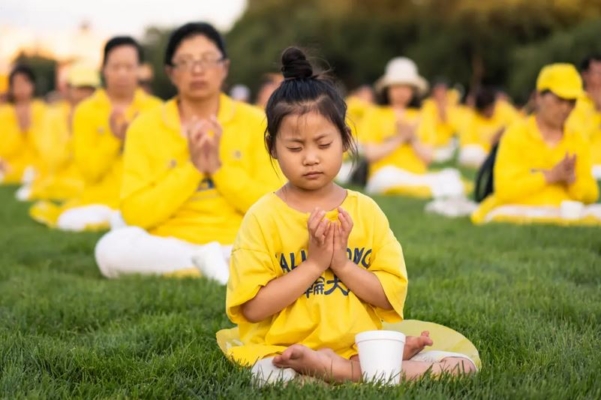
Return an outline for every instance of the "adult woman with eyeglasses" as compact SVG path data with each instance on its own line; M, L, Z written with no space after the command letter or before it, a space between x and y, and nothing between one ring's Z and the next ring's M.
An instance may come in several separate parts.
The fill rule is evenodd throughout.
M121 195L121 212L127 227L115 230L102 237L96 248L96 260L103 275L113 278L126 274L202 274L223 283L227 282L229 252L244 214L255 201L268 192L277 188L282 182L263 147L264 113L252 106L233 101L221 92L230 65L222 37L211 25L204 23L189 23L172 32L165 56L166 71L179 94L158 109L140 116L130 127L124 153L124 177Z

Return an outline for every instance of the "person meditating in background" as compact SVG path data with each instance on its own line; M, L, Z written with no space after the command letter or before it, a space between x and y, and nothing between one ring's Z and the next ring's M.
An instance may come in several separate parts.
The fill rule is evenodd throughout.
M569 116L568 125L573 129L583 130L589 142L592 152L592 162L593 174L597 180L601 180L601 54L596 54L586 57L581 64L581 75L584 81L585 92L578 100L574 112Z
M432 197L463 196L464 186L458 171L450 168L441 171L431 172L427 168L433 160L434 150L433 146L436 138L435 121L422 113L418 108L414 107L414 102L427 91L428 84L418 73L417 68L413 61L401 57L391 60L387 65L385 75L376 83L376 88L382 98L383 106L373 108L367 112L360 127L357 136L365 157L369 164L369 175L366 187L367 192L373 194L397 194L428 198Z
M0 184L8 184L31 183L39 166L38 159L33 143L33 136L43 129L47 110L47 106L42 102L35 99L35 75L29 67L24 65L16 65L9 75L8 103L0 106Z
M494 169L494 191L472 215L473 222L479 224L494 221L525 223L530 222L564 223L561 210L563 202L572 201L588 204L596 203L599 194L597 184L593 178L591 164L591 150L581 131L575 131L566 126L566 122L573 110L577 99L583 94L582 81L575 67L569 64L556 64L543 67L537 81L536 111L533 116L511 126L501 139ZM601 208L598 204L584 208L580 215L568 216L578 222L582 218L601 224Z
M109 232L98 242L95 252L97 263L103 275L112 279L125 274L199 273L225 284L228 277L227 262L233 241L245 213L257 199L281 185L283 177L271 162L263 147L263 139L265 128L263 111L253 106L235 101L222 93L223 83L227 77L230 63L221 35L211 25L204 23L189 23L174 31L169 40L165 55L166 72L177 89L177 96L160 107L139 117L129 129L124 154L124 173L120 207L124 221L129 226Z
M73 149L75 162L84 180L84 189L81 195L58 207L48 203L39 203L34 205L30 212L31 216L38 221L62 230L77 231L105 229L109 228L112 219L118 221L116 212L118 208L122 176L122 151L128 126L139 113L156 107L162 104L160 100L147 94L138 87L138 69L143 59L142 47L131 37L114 37L105 45L102 71L106 87L99 89L89 98L85 100L76 108L73 119Z
M477 168L482 164L492 149L498 142L506 128L521 118L517 110L510 104L504 100L499 99L495 90L488 87L482 87L477 90L474 97L474 108L466 113L463 113L458 124L458 133L460 141L460 148L458 160L459 164L466 167Z
M33 145L39 158L40 169L31 183L23 185L17 192L17 199L22 200L67 200L75 197L80 194L84 186L82 175L74 161L72 125L74 110L79 103L92 95L101 82L98 72L91 68L84 65L75 65L70 68L67 78L67 87L66 100L49 109L42 129L33 133Z

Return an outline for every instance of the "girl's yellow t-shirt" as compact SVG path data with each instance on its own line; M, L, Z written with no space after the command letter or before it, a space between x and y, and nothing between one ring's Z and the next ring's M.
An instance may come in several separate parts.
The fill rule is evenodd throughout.
M357 354L354 335L364 331L382 329L382 320L389 322L400 322L403 317L403 309L407 292L408 279L401 246L390 229L386 216L372 199L362 194L350 190L342 206L351 216L355 224L348 241L347 256L358 265L374 273L380 281L387 297L393 306L393 310L385 310L365 303L352 293L329 269L316 280L297 301L277 314L259 323L252 323L246 320L241 311L241 306L255 297L262 287L298 267L307 256L308 240L307 222L309 215L291 208L274 193L267 194L251 208L245 217L234 245L230 266L230 278L227 289L226 312L231 321L238 325L242 346L231 348L227 354L242 365L250 365L267 356L280 353L292 344L302 344L312 349L329 348L346 359ZM336 220L337 211L332 211L326 216L332 220Z
M397 117L392 107L374 107L366 113L358 133L360 141L367 144L381 144L388 140L397 134ZM410 144L403 144L387 156L370 165L370 175L375 174L379 170L388 166L393 166L417 174L423 174L427 172L427 166L419 157ZM408 124L417 124L417 136L421 142L433 146L436 141L436 134L434 121L431 117L417 109L407 109L405 112L404 121Z

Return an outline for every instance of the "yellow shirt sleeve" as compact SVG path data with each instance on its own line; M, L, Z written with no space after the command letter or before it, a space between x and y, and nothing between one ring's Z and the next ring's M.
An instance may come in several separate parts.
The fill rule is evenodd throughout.
M193 195L202 179L202 175L190 161L173 167L166 166L163 174L157 177L151 157L153 153L152 147L156 145L155 135L149 134L156 125L153 118L146 118L142 116L134 121L128 130L124 153L124 166L121 201L120 207L124 220L129 224L147 229L156 226L165 221L172 215Z
M113 135L109 128L100 133L95 123L97 120L97 113L101 113L106 110L93 110L87 103L83 103L76 108L73 120L73 141L75 162L85 180L90 183L98 182L111 168L115 159L119 154L121 146L121 141L104 138L103 135Z
M250 133L240 129L240 134L248 134L257 139L250 140L247 148L243 150L244 157L250 157L250 162L245 162L243 157L223 159L221 168L211 176L218 192L232 205L243 214L258 200L267 193L280 187L284 182L283 175L277 167L277 162L271 159L265 148L263 139L264 124L262 123L253 128L251 123Z
M547 184L543 173L539 171L532 171L527 162L529 158L525 155L532 151L535 151L526 139L527 131L527 125L524 123L511 126L501 139L496 159L494 170L494 176L495 194L499 201L504 204L513 203L519 203L520 198L527 197L541 191Z
M587 204L595 203L599 196L599 188L596 181L591 172L592 170L592 163L591 150L580 136L581 135L573 134L573 139L579 142L575 145L577 149L576 172L576 181L568 187L569 194L572 199Z
M68 126L66 121L67 117L61 109L57 109L48 112L45 118L42 129L34 133L33 138L33 144L40 159L44 166L50 171L55 171L59 169L70 162L70 157L68 143Z
M369 271L375 274L379 280L383 288L387 298L393 307L393 310L386 310L376 307L374 308L378 316L383 320L390 323L399 322L403 319L403 310L406 299L408 286L408 279L406 267L401 246L390 228L389 223L385 215L378 205L370 199L373 209L371 213L374 219L374 230L375 236L374 240L373 255Z
M26 145L25 135L20 132L16 119L13 115L14 112L11 106L0 107L0 157L5 158L10 158L18 154Z
M248 322L244 317L241 310L242 305L253 299L264 286L278 277L277 271L274 270L271 258L267 251L268 247L267 240L257 220L257 216L250 213L245 216L233 249L230 262L230 276L227 287L226 302L226 311L229 319L236 324Z

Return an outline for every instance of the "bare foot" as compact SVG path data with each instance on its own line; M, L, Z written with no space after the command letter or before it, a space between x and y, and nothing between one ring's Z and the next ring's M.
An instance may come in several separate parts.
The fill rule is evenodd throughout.
M433 342L429 335L429 331L423 331L419 337L407 336L406 339L403 356L403 360L408 360L410 359L419 353L427 346L432 346Z
M316 377L324 380L328 382L339 382L352 380L360 378L361 374L359 365L343 358L338 355L330 349L325 349L317 351L312 350L305 346L297 344L289 347L280 355L274 357L273 363L276 367L283 368L291 368L301 374Z

